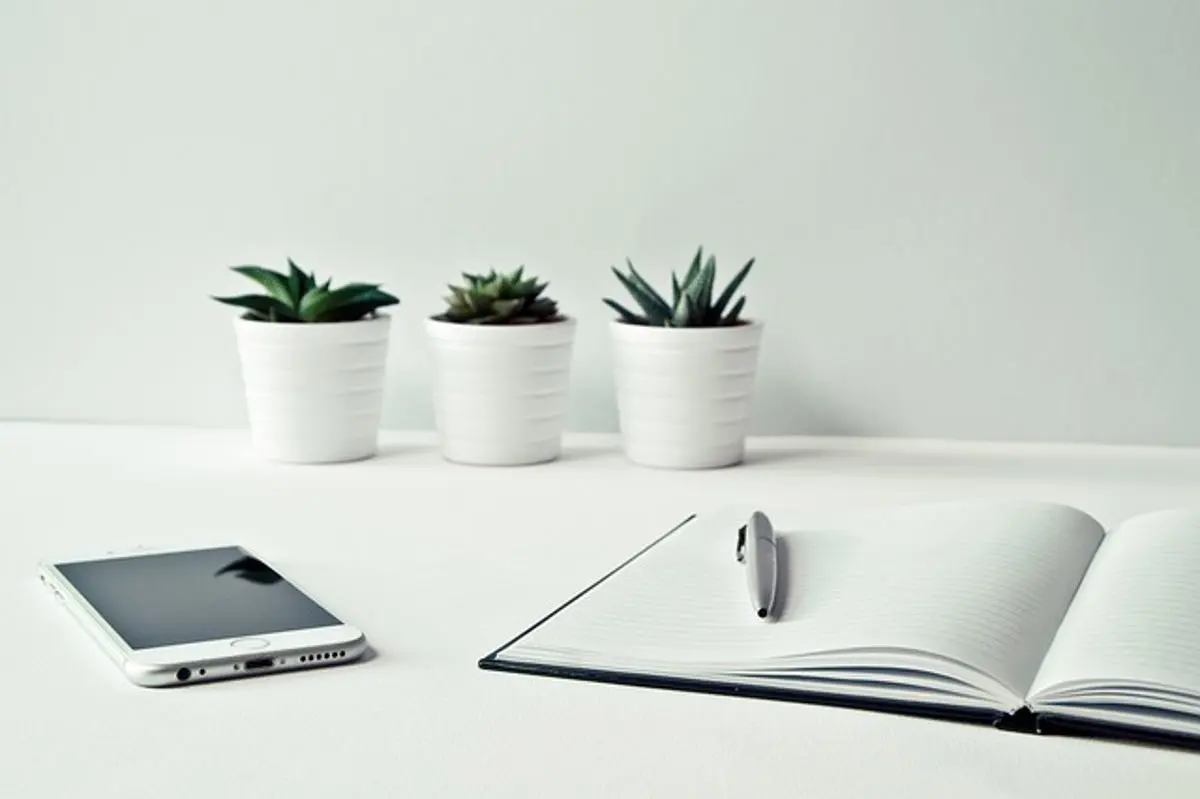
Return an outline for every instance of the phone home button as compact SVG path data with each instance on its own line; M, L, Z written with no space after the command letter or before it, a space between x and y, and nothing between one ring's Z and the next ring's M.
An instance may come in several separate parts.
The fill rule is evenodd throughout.
M255 650L264 648L269 645L269 640L261 638L244 638L233 640L230 645L236 649Z

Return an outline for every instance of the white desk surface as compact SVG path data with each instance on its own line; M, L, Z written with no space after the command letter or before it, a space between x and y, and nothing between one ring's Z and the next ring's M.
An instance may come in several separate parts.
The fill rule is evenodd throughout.
M442 462L430 435L385 434L378 459L337 466L288 466L259 462L248 453L243 432L8 423L0 425L0 630L7 651L0 688L6 722L0 735L0 795L7 797L532 797L923 796L986 797L1194 797L1200 789L1200 754L1136 745L1004 733L988 728L815 706L622 687L481 671L476 662L689 513L729 501L833 509L979 495L1039 498L1075 504L1110 525L1143 510L1200 503L1200 451L815 439L752 440L748 463L732 469L687 473L641 469L625 462L611 436L570 436L563 460L533 468L471 468ZM369 662L324 670L161 691L131 686L36 581L36 560L99 550L233 541L254 547L368 635L379 653Z

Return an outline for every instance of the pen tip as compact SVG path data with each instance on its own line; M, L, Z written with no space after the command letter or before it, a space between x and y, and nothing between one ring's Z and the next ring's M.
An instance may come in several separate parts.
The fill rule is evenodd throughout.
M766 618L769 612L764 608L760 608L757 612L758 618Z

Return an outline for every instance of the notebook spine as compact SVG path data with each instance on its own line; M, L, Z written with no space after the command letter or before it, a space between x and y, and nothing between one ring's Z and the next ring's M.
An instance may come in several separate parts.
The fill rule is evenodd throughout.
M1038 732L1047 735L1079 737L1123 743L1135 743L1196 752L1200 751L1200 737L1186 734L1149 729L1113 723L1094 722L1068 718L1051 712L1044 712L1038 715Z
M1038 716L1026 705L1013 712L1007 713L997 719L994 725L997 729L1006 731L1030 734L1037 734L1041 732Z

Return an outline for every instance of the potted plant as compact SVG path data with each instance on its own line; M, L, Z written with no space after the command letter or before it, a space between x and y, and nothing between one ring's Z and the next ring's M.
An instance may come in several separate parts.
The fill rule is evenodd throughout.
M378 310L400 302L376 284L351 283L335 288L328 279L322 283L288 259L288 275L257 266L237 266L232 270L258 283L266 293L212 298L245 311L234 321L254 451L272 460L301 463L337 462L362 459L376 454L391 318Z
M426 328L432 345L435 419L443 458L453 462L476 465L520 465L550 461L559 457L576 321L561 314L555 301L543 294L548 284L526 275L522 266L509 274L498 274L494 269L486 274L463 273L463 284L450 286L443 311L426 319Z
M641 311L637 313L609 298L603 301L619 315L611 324L619 421L624 450L629 460L645 466L682 469L712 468L736 464L743 460L763 323L741 318L746 297L733 298L755 263L752 257L714 299L717 265L714 255L705 260L701 246L681 280L672 272L670 303L650 285L627 258L628 274L611 269Z

